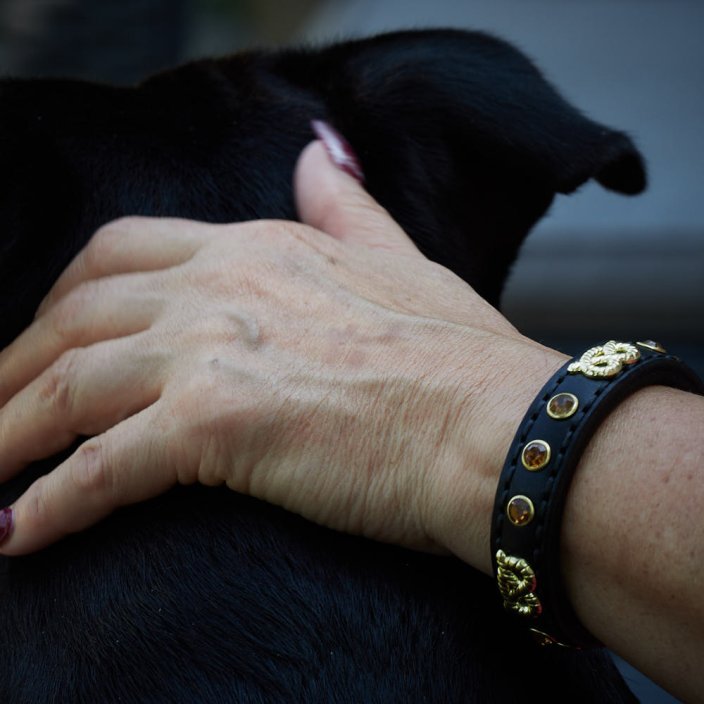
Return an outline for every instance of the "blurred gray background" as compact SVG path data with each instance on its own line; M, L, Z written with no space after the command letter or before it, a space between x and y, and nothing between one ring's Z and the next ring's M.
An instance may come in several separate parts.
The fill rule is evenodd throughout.
M645 195L634 198L615 196L591 184L571 197L560 197L526 243L504 296L504 310L523 332L570 353L596 341L611 338L652 338L661 340L704 373L704 31L704 0L319 0L0 0L0 75L61 75L130 83L151 72L194 57L226 53L253 46L328 41L404 27L452 26L487 30L511 40L533 58L564 95L593 118L631 133L649 164L650 188ZM625 674L643 702L675 702L624 665Z

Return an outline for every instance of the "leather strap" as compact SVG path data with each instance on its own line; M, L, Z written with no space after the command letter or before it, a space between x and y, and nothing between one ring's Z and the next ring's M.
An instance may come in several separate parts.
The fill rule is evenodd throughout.
M509 450L497 490L491 538L491 548L494 570L505 607L535 632L542 643L555 643L581 648L601 645L581 624L568 601L562 580L560 562L560 534L566 497L572 477L585 447L599 425L613 408L629 395L646 386L663 385L704 395L704 384L689 367L653 341L632 344L611 342L587 351L581 358L567 363L544 386L524 417Z

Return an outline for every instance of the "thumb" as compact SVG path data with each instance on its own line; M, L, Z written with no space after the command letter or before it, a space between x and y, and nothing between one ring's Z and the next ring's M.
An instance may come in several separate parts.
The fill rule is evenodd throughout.
M355 155L346 140L326 123L315 121L313 127L320 141L314 141L306 147L298 159L294 176L294 191L298 213L302 222L326 233L339 240L406 254L420 254L410 239L384 208L375 201L361 185L362 172Z

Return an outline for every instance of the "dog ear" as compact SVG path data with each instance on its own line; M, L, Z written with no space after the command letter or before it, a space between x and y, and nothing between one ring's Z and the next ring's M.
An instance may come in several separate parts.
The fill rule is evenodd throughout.
M364 105L384 96L375 106L374 113L393 110L395 114L419 115L425 105L432 109L425 119L431 129L446 129L457 145L498 161L505 160L528 173L538 173L555 192L570 193L592 177L607 189L626 194L637 194L646 187L645 167L639 152L627 135L590 120L560 96L528 58L508 43L485 33L450 30L399 32L347 45L347 58L337 66L337 81L330 77L329 84L336 85L335 98ZM334 46L330 55L339 58L342 48Z
M330 118L359 152L370 190L406 229L426 255L455 270L489 300L496 303L509 266L527 232L546 211L556 193L570 193L592 178L611 190L634 195L644 189L646 178L642 158L628 136L588 119L559 95L528 58L510 45L485 33L448 30L394 33L331 47L312 58L310 54L288 55L278 69L290 81L324 97Z

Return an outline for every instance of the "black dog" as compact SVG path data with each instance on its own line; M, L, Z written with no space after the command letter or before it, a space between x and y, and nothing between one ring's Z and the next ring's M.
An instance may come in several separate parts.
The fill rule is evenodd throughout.
M640 156L627 136L590 121L561 99L523 55L499 40L480 33L433 31L397 33L312 51L249 54L187 65L128 89L59 80L0 81L0 339L3 346L20 332L57 275L100 225L123 214L166 215L221 222L258 218L295 218L290 181L296 156L311 138L310 119L327 119L345 134L360 156L370 192L390 211L427 255L456 271L494 304L522 239L558 193L569 193L592 177L611 190L632 194L643 190L646 178ZM32 556L0 561L0 624L4 644L0 665L0 699L3 703L86 702L515 702L522 701L620 702L634 700L604 653L540 647L505 619L492 581L451 559L433 557L330 532L278 509L223 489L177 488L161 498L119 511L96 527ZM59 458L29 468L0 491L4 506Z

